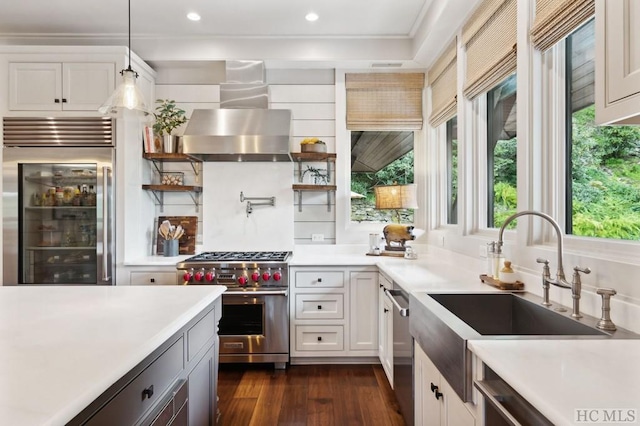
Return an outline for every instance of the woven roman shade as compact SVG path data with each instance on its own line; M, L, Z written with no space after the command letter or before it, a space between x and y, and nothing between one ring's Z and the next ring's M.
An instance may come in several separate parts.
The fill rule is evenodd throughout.
M424 73L351 73L345 75L347 120L347 129L352 130L418 130L422 128L423 121L422 114L422 97L425 77Z
M455 39L440 56L428 72L428 79L431 89L431 113L429 119L429 123L432 127L436 127L450 119L456 115L457 105L456 99L457 85L457 54L456 50L457 44Z
M466 66L464 90L465 97L472 99L489 90L510 75L516 70L517 16L517 0L484 0L463 28L462 41L466 50Z
M534 46L541 51L545 51L572 32L584 22L595 14L595 0L536 0L536 13L534 23L531 29L531 36Z

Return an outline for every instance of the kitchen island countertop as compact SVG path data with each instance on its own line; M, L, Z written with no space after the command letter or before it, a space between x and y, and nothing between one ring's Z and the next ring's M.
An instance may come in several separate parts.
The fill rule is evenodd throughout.
M598 424L606 423L604 410L623 409L621 415L627 416L627 409L635 409L633 424L640 422L640 365L637 358L640 353L640 340L543 340L477 340L468 342L470 349L487 365L555 425L575 425L579 419L575 410L583 410L580 415L588 413L593 421L587 422L583 416L583 423Z
M110 386L127 373L222 294L226 287L201 286L30 286L28 287L0 287L0 381L3 385L0 393L0 423L14 425L62 425L70 420L103 393Z

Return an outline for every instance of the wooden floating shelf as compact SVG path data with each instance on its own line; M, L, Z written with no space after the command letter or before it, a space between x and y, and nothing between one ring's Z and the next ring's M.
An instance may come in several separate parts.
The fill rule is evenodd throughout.
M337 187L336 185L323 185L303 184L295 184L292 186L293 190L304 191L334 191L338 188Z
M300 161L335 161L336 157L336 153L326 153L304 152L295 152L291 153L291 157L295 160Z
M202 192L202 186L176 185L142 185L142 188L146 190L156 191L173 192Z
M154 160L168 162L183 162L187 161L196 162L201 162L203 161L191 155L180 153L144 153L143 157L148 160Z

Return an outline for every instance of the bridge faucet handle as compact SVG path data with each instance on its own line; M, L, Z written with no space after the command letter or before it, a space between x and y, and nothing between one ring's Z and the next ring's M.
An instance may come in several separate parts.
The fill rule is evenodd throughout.
M576 274L579 272L581 272L585 274L590 274L591 272L590 268L586 267L583 268L579 266L576 266L572 269L574 269L574 274Z
M616 295L617 293L614 289L606 288L598 288L596 291L597 294L601 295L602 299L602 313L601 318L596 325L597 328L609 331L613 331L616 330L616 326L612 321L610 317L610 297Z
M544 267L548 267L549 261L546 259L541 258L537 258L536 261L538 263L542 263L546 266Z

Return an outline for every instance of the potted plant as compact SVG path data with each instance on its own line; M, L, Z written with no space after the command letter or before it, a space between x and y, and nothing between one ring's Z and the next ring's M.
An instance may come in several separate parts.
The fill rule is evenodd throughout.
M172 152L176 151L177 145L177 137L171 134L175 129L185 123L187 119L185 115L185 111L176 106L175 100L165 99L157 99L156 103L159 103L154 114L156 120L153 126L154 133L163 138L163 146L165 152Z
M312 184L320 185L324 184L325 186L328 182L328 178L327 174L323 173L324 169L320 169L307 165L307 169L302 172L301 181L308 174L311 176Z

